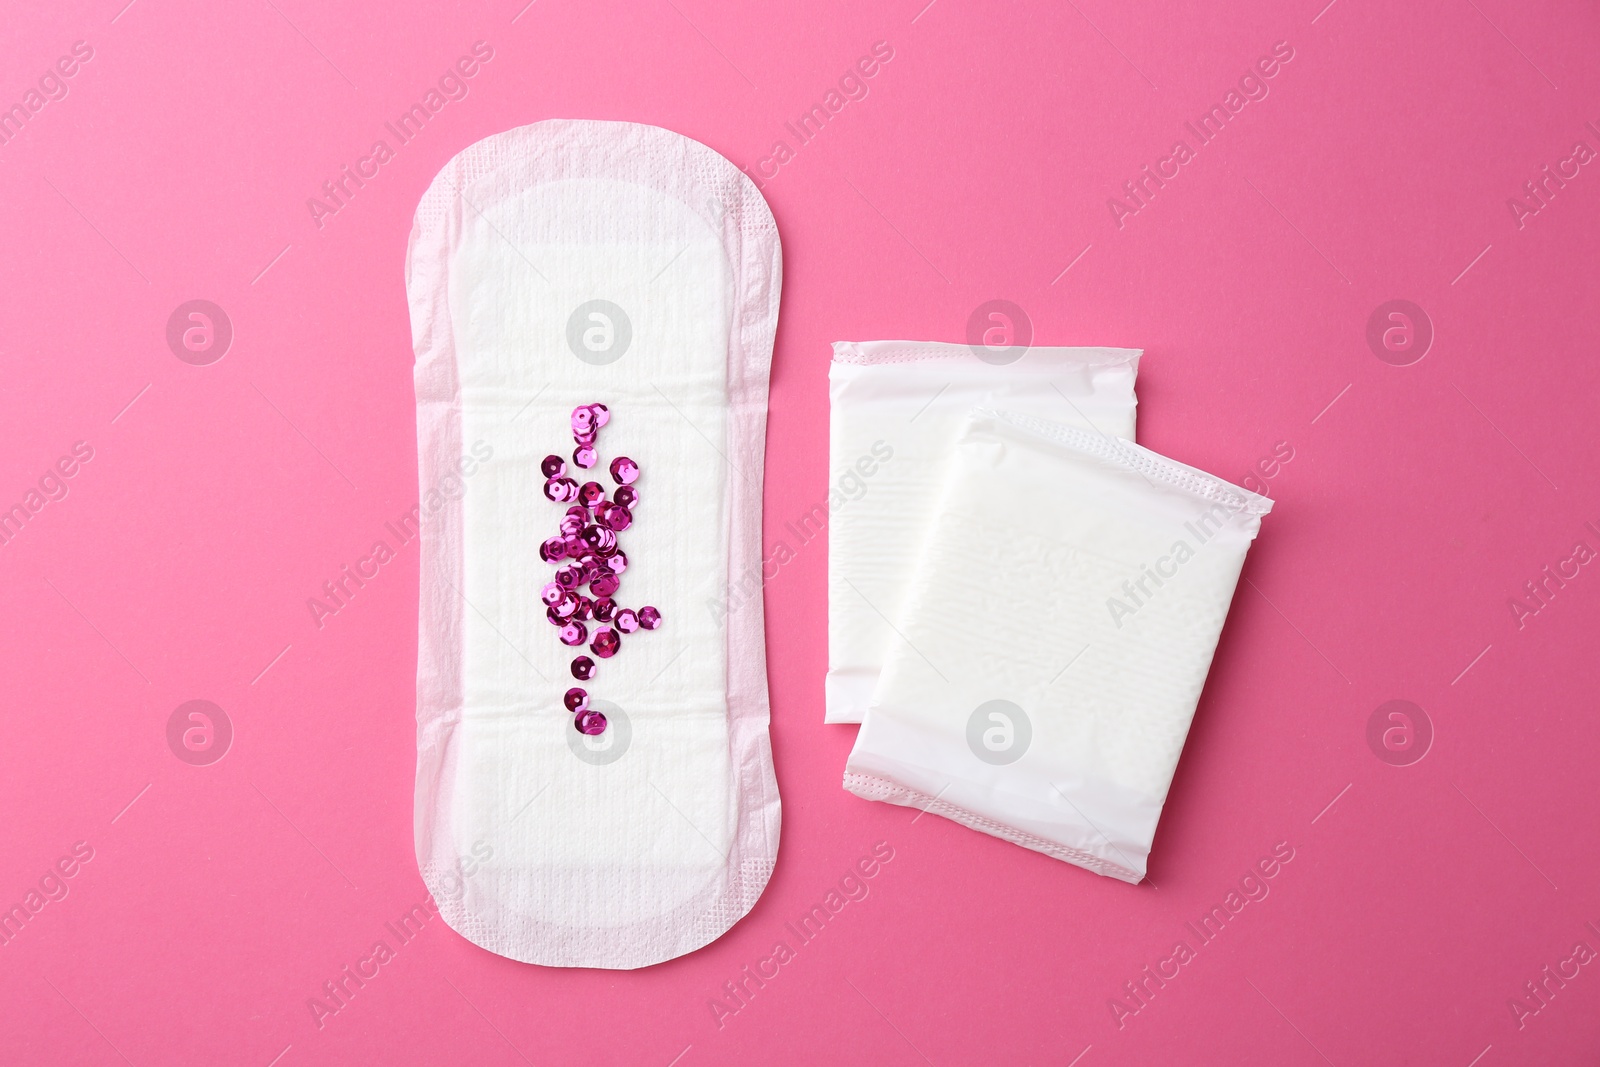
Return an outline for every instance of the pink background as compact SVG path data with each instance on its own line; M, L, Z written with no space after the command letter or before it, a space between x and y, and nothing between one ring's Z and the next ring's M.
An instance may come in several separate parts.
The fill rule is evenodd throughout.
M692 0L381 5L113 0L9 7L0 48L0 104L10 105L82 39L94 55L0 152L4 309L0 507L10 507L80 440L94 455L0 552L7 755L0 907L18 903L81 840L94 855L0 950L0 1062L36 1064L669 1063L1568 1064L1600 1049L1600 966L1584 966L1521 1023L1507 1002L1599 933L1600 853L1594 842L1600 570L1586 565L1519 627L1508 601L1582 542L1600 550L1594 435L1600 166L1588 164L1520 227L1506 201L1600 128L1599 27L1591 4L1469 0L1199 5L909 3L794 7ZM553 971L491 957L434 920L319 1030L306 1003L425 895L411 852L417 552L410 546L320 631L304 603L418 499L410 345L401 267L413 207L444 160L483 136L547 117L627 118L685 132L754 172L794 121L880 40L894 51L868 87L763 183L785 243L785 292L774 364L766 498L767 545L827 494L825 364L834 338L962 339L973 308L997 297L1023 306L1041 343L1143 346L1141 441L1238 482L1284 441L1294 454L1268 482L1277 504L1252 555L1141 887L1123 886L912 810L862 802L839 788L853 728L822 726L826 545L813 541L767 585L773 744L785 808L779 869L755 911L705 951L640 972ZM320 230L305 205L479 39L495 57ZM1293 61L1121 229L1106 205L1280 41ZM1280 841L1295 856L1197 957L1118 1026L1108 1005ZM206 367L180 362L164 340L168 315L193 297L221 304L236 330L226 357ZM1368 349L1368 315L1394 297L1419 303L1437 335L1420 363L1393 367ZM219 704L237 731L225 759L193 767L167 747L167 718L191 698ZM1424 760L1393 767L1368 748L1367 719L1391 698L1419 704L1436 734ZM808 945L786 930L880 841L894 857ZM796 957L721 1024L708 1003L783 938Z

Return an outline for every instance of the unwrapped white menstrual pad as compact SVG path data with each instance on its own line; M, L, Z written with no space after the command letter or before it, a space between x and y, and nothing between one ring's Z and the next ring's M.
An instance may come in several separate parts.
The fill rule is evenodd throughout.
M942 497L896 624L905 637L893 645L847 766L844 787L864 798L918 807L1104 875L1136 883L1144 876L1150 845L1244 560L1271 501L1126 441L1025 415L976 412L959 433Z
M827 515L829 555L829 661L825 684L825 722L860 723L895 633L890 623L901 607L917 547L934 514L952 441L970 408L980 404L1035 414L1133 440L1135 428L1135 381L1140 349L1034 347L1004 365L987 361L969 345L903 341L836 342L830 372L830 486L844 501Z
M415 837L420 870L447 923L476 944L510 958L542 965L635 968L672 958L710 943L750 909L770 877L779 840L779 804L768 738L768 704L760 601L723 613L730 578L758 570L767 381L779 302L780 248L774 221L762 197L734 165L702 145L656 127L610 122L548 121L487 138L456 156L427 189L417 212L406 265L414 343L421 491L453 497L422 534ZM558 641L539 594L553 571L537 554L566 507L544 499L541 457L573 452L570 410L588 402L610 407L593 478L610 485L605 465L624 454L642 467L633 524L620 538L630 561L619 596L625 606L656 605L664 617L659 631L629 635L584 687L610 721L605 734L584 739L562 703L575 653ZM493 459L457 468L468 447L481 440Z

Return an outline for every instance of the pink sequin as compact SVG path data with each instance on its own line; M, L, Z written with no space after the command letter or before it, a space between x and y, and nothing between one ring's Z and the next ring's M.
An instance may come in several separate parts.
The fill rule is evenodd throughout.
M640 474L640 470L637 464L627 457L618 457L612 460L609 468L612 478L620 485L629 485L636 481Z

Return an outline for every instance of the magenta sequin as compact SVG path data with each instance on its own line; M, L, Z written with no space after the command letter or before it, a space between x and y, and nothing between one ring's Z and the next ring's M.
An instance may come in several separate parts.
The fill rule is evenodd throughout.
M560 478L565 472L565 464L560 456L552 454L544 458L541 463L541 471L547 479Z
M621 609L614 614L613 624L617 630L625 634L635 633L640 627L640 622L637 613L631 609Z
M619 485L630 485L637 480L640 474L640 469L636 463L627 457L617 457L610 463L609 470L612 477Z
M567 690L563 699L564 704L569 711L578 712L587 705L588 697L587 691L579 687L574 687Z
M549 479L545 484L545 494L548 499L557 502L569 502L576 499L578 491L577 483L571 478L562 477Z
M615 502L631 510L636 506L639 500L639 491L631 485L621 485L613 492L612 497Z
M644 630L655 630L661 625L662 617L658 609L652 606L646 606L639 609L638 617L640 625Z
M571 621L562 626L558 637L565 645L574 646L583 644L588 636L587 628L582 622Z
M574 717L574 726L581 733L588 736L594 736L604 732L607 724L605 716L596 710L586 708Z
M603 659L613 657L620 648L620 639L614 630L607 628L601 628L596 633L590 645L591 652Z
M571 666L571 673L576 679L586 681L592 679L596 672L596 665L590 657L581 655L573 659Z
M573 461L577 467L584 469L591 469L598 461L598 452L591 442L590 444L581 444L573 451Z

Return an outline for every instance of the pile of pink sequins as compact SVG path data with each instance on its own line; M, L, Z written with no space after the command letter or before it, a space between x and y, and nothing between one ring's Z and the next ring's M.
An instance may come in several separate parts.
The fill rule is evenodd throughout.
M570 647L589 643L589 651L600 659L610 659L621 648L621 635L659 628L662 614L654 607L622 608L614 600L629 559L618 545L618 534L630 527L640 495L633 485L641 471L633 460L619 456L611 461L608 471L617 486L608 499L606 489L597 481L578 482L567 474L567 463L558 455L549 455L541 463L547 499L570 505L560 523L559 534L540 544L539 555L546 563L565 563L540 593L550 622L559 628L559 640ZM596 442L599 430L611 420L608 407L599 403L577 406L570 417L576 447L571 458L575 467L588 471L599 462ZM572 687L564 694L564 706L574 714L575 729L588 736L606 731L606 716L588 706L589 696L584 688ZM594 679L598 668L594 658L581 654L572 661L571 672L580 682ZM589 623L597 624L591 637Z

